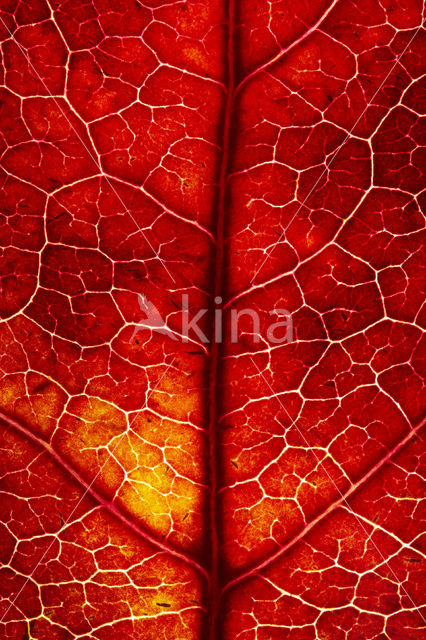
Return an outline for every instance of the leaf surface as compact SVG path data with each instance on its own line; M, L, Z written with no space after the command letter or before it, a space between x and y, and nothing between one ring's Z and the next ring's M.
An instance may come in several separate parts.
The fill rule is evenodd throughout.
M424 312L424 55L421 2L338 1L305 3L223 0L164 2L4 0L0 8L2 44L0 262L0 388L1 468L0 534L2 638L47 640L132 638L275 640L417 640L424 631ZM288 311L294 339L276 343L270 329ZM185 341L185 302L200 326ZM238 341L231 334L234 315L240 313ZM219 319L223 318L223 341L218 338Z

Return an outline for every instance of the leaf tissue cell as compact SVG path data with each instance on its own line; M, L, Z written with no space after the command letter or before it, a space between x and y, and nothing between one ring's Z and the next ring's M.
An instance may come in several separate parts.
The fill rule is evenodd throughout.
M425 565L425 241L425 33L421 0L313 0L309 2L253 0L0 0L0 468L0 639L9 640L420 640L426 638Z

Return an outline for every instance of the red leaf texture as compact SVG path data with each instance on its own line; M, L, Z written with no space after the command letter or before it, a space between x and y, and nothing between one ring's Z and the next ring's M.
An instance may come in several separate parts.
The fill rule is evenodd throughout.
M308 2L253 0L0 0L1 61L0 347L0 554L1 638L8 640L419 640L425 637L425 603L424 286L425 52L422 6L419 0L315 0ZM275 343L269 331L276 309L289 310L293 338ZM199 326L185 337L183 299ZM232 338L232 318L240 312L237 341Z

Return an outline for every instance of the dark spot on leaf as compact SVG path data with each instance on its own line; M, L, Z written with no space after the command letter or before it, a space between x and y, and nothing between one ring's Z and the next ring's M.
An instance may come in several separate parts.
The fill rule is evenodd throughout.
M34 393L38 393L46 389L49 385L50 384L48 380L44 380L34 387L33 392Z
M50 224L55 221L58 220L65 215L67 215L67 211L64 210L54 217L54 218L47 220L47 224Z

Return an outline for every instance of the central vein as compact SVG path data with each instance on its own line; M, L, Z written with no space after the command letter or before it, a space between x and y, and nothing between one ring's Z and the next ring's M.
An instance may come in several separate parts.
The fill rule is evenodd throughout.
M209 506L210 548L210 578L208 640L215 640L218 632L217 626L220 594L219 575L219 553L217 500L218 480L218 440L217 436L218 398L217 381L219 370L219 360L221 356L221 345L215 334L215 324L213 320L212 332L212 343L209 386L209 422L208 426L209 446L209 475L210 483ZM229 162L231 124L233 113L234 87L234 30L235 0L225 0L228 14L227 19L228 25L226 49L226 100L224 110L222 137L222 154L219 173L217 204L216 250L214 282L214 297L223 296L224 236L224 224L227 196L227 181Z

